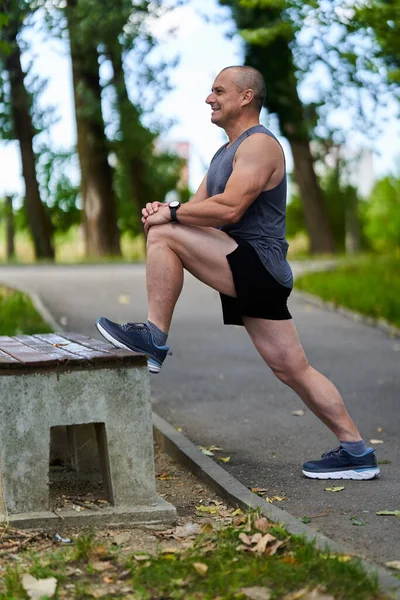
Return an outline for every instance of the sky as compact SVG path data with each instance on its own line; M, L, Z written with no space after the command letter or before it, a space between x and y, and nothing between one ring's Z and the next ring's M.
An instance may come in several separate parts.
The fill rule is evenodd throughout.
M241 41L237 36L230 38L226 35L235 29L227 8L219 6L217 0L191 0L188 4L180 7L154 23L153 32L162 40L159 53L180 54L180 63L171 73L172 91L167 93L156 109L157 115L173 119L175 123L165 134L166 141L189 141L191 148L191 156L189 164L189 181L192 191L196 190L202 179L213 155L226 139L224 132L210 122L210 109L204 102L209 93L213 80L220 70L226 66L243 63ZM76 139L70 62L67 47L59 41L46 39L36 33L31 39L36 56L33 65L33 71L50 80L42 99L42 105L56 105L59 122L51 129L51 139L56 147L65 149L74 145ZM374 143L373 168L376 177L396 168L400 152L400 122L390 115L382 135ZM0 142L0 196L9 193L23 193L23 184L19 154L17 144ZM279 138L285 150L289 171L292 165L290 150L285 139ZM178 28L173 36L166 34L171 26ZM268 124L274 133L278 134L272 119ZM29 57L24 56L24 67L28 65ZM262 120L267 123L265 114Z

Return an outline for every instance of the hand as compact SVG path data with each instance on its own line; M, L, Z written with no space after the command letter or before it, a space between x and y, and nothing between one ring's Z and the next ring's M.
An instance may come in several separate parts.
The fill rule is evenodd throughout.
M143 216L142 221L144 224L144 230L147 235L150 227L167 223L170 223L171 219L170 218L170 210L168 205L162 205L158 207L156 212L154 212L147 217Z
M151 215L157 212L160 206L161 207L166 206L166 205L157 201L158 202L147 203L145 208L142 209L142 213L143 217L142 218L142 222L145 223L145 220Z

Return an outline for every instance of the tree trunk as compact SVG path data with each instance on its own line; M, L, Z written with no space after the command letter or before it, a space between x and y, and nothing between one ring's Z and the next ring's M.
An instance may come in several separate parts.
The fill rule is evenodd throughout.
M116 202L113 186L112 170L108 162L108 145L104 130L104 123L101 106L101 88L99 78L98 53L90 40L83 40L75 14L76 0L67 0L67 15L71 53L75 108L77 127L77 144L81 173L81 190L83 202L86 251L87 255L121 255L120 246Z
M326 215L323 200L323 195L315 173L313 159L310 149L309 140L287 136L291 147L294 163L294 174L304 208L306 226L310 240L310 253L333 253L335 250L335 244L333 234Z
M146 184L145 173L146 166L142 156L145 149L142 144L140 138L146 136L147 131L142 126L139 119L139 112L129 98L126 86L122 57L122 48L118 42L109 47L109 56L112 64L114 77L113 82L116 93L120 120L120 126L122 137L122 151L119 158L124 165L128 174L134 210L137 215L140 223L142 215L141 211L147 202L152 200L148 196L148 192Z
M30 102L28 93L24 85L24 74L21 64L20 50L16 40L17 30L13 39L8 39L12 50L5 60L5 65L9 75L13 123L15 134L20 146L23 176L25 184L25 206L29 225L34 244L36 258L47 258L54 259L54 251L51 239L51 227L45 207L41 201L38 182L36 176L36 159L33 148L34 129L32 123L30 112Z
M6 234L6 254L7 260L13 259L15 254L14 235L15 230L14 225L14 218L13 207L12 203L13 199L12 196L6 196L5 203L5 212Z
M345 248L347 254L354 254L360 251L360 227L358 209L358 199L357 194L354 190L354 195L350 196L346 209L345 222L346 226L345 239Z

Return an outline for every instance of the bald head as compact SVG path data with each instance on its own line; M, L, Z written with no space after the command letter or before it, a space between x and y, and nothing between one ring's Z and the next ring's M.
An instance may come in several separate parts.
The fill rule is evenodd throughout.
M263 105L266 93L266 88L263 76L257 69L249 66L231 66L223 69L221 72L231 71L232 78L239 91L243 91L247 89L253 90L254 96L254 106L260 111Z

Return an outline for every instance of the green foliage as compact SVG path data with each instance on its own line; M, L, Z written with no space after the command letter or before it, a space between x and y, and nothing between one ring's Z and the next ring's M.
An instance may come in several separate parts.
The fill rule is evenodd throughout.
M338 268L333 271L312 273L296 278L295 287L320 296L324 300L331 301L337 304L377 319L383 318L400 327L400 279L398 275L400 271L400 258L379 256Z
M73 184L68 172L74 169L77 158L75 153L71 151L54 151L49 148L42 147L39 154L37 169L41 192L41 197L48 207L53 232L66 232L71 226L81 223L81 211L78 207L78 200L79 190L78 186Z
M320 178L320 183L323 193L324 204L328 218L335 240L338 250L344 250L345 245L346 227L346 212L354 206L356 211L359 203L356 189L352 186L347 184L343 184L340 179L340 174L337 169L328 169L324 178ZM287 207L287 236L290 238L301 232L306 232L304 209L299 196L294 193ZM359 210L359 219L362 219L362 214ZM364 237L364 247L367 245Z
M365 231L373 247L380 252L400 251L400 179L388 176L377 182L365 206Z
M4 287L0 287L0 313L2 316L0 323L0 335L10 335L8 336L23 334L48 333L53 330L47 325L36 311L29 297L22 293Z

